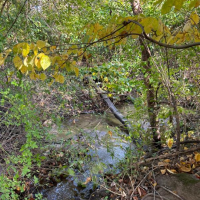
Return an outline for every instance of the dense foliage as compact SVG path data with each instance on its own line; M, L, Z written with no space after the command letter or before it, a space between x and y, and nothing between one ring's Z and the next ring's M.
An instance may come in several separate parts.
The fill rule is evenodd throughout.
M32 177L34 184L38 184L38 178L30 171L36 166L40 166L42 161L47 159L36 152L42 149L41 144L48 135L48 130L44 126L43 122L50 118L59 123L62 116L71 116L86 110L96 109L100 107L98 99L94 100L98 95L90 84L84 85L84 78L91 77L103 91L110 97L113 102L118 102L122 96L126 96L128 100L134 101L136 111L134 116L129 116L138 122L133 124L134 131L130 132L130 138L142 138L145 143L153 142L158 149L168 140L168 146L171 148L175 139L177 151L180 149L180 141L193 135L195 138L199 133L200 87L200 62L199 58L200 42L200 0L162 0L154 1L138 0L134 1L116 0L76 0L28 0L2 0L0 4L0 100L1 131L0 136L1 142L0 149L2 156L2 165L5 169L0 175L0 191L2 199L19 199L21 194L28 196L27 180ZM54 91L58 91L55 109L42 109L46 106L42 100L49 95L53 98ZM141 119L148 120L151 127L145 132L141 127ZM82 92L89 90L87 100L82 100ZM73 170L69 167L68 174L74 174ZM17 141L18 136L23 138L22 142ZM41 98L40 106L36 97Z

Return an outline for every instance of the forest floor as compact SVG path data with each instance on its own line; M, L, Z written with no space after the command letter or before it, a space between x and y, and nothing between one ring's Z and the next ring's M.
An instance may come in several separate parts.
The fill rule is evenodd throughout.
M200 185L200 153L200 146L188 144L187 147L182 147L184 153L176 154L175 150L168 149L159 153L155 153L149 160L142 158L138 161L139 165L134 164L130 169L130 173L121 173L117 175L111 174L105 174L105 178L107 181L107 186L103 185L90 196L90 200L110 199L131 200L162 200L160 199L169 200L200 200L200 194L198 189ZM64 109L59 109L56 102L58 101L58 91L52 91L54 95L40 94L37 98L41 101L37 104L42 108L46 110L57 112L65 117L69 117L83 112L87 113L91 112L103 112L104 109L108 109L102 101L96 97L92 99L89 96L89 91L84 89L76 93L76 103L80 104L81 102L84 109L80 110L78 107L74 107L72 101L73 97L64 95L65 100L66 100ZM68 115L63 115L63 113L68 113ZM131 173L135 170L135 174ZM34 100L38 103L37 99ZM45 99L46 103L43 100Z
M197 142L197 145L193 145L189 144L183 149L183 153L177 154L173 148L156 153L150 158L146 159L142 157L135 163L133 162L128 171L117 174L105 174L104 177L107 181L106 185L100 185L100 189L95 190L90 196L90 200L110 199L129 200L158 200L162 199L167 200L200 200L199 192L200 182L200 147ZM52 90L50 94L40 91L33 98L33 103L37 105L39 110L42 112L48 113L45 118L41 119L45 127L53 125L47 121L50 120L51 113L55 113L55 115L69 118L69 117L83 113L98 112L102 112L107 108L103 101L96 95L94 99L90 97L90 92L84 88L71 95L58 91ZM48 184L49 186L54 186L61 180L67 176L61 173L56 177L47 175L56 168L60 168L64 163L68 163L68 157L64 157L60 154L66 154L70 156L70 152L65 152L63 150L58 153L54 152L49 152L48 159L39 167L33 165L33 175L38 176L41 184ZM13 149L9 146L15 143L18 150L25 140L25 133L21 134L16 134L17 137L7 143L7 149ZM21 196L25 196L33 192L34 194L34 187L27 181L26 181L28 185L26 193ZM21 139L17 138L21 135Z

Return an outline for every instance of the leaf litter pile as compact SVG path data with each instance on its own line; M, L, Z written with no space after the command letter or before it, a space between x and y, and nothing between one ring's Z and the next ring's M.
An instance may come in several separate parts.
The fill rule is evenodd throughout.
M104 184L102 184L99 190L95 192L90 196L90 200L102 199L123 200L145 200L148 196L147 200L152 199L168 199L161 196L157 191L161 187L169 193L170 193L178 199L183 199L174 191L170 191L167 187L159 186L156 179L157 175L168 176L176 174L185 173L192 174L196 180L200 180L200 145L194 145L193 148L188 149L185 147L183 151L176 152L175 149L165 150L158 153L156 157L152 157L147 159L141 158L139 162L133 163L129 170L125 174L124 172L116 175L110 174L105 174L104 179ZM105 191L104 192L101 197L101 190Z

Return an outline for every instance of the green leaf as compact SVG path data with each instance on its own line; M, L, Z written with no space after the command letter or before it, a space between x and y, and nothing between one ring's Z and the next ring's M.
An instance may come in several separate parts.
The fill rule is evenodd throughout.
M74 170L71 169L71 168L67 168L69 169L67 170L69 174L69 175L74 176L75 176L75 174Z

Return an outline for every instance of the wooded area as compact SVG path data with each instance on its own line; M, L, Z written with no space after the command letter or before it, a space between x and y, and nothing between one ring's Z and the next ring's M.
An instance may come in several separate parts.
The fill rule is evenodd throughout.
M105 114L109 109L122 124L121 135L129 142L135 144L135 148L127 158L123 173L132 178L132 165L138 174L141 169L138 163L146 164L143 156L149 157L148 164L155 160L170 159L174 158L177 165L164 167L170 174L176 167L176 172L192 173L200 164L199 142L200 138L200 12L200 0L75 0L1 0L0 6L0 134L0 198L4 200L11 199L44 199L40 191L46 183L54 184L60 176L75 176L77 167L83 166L82 156L87 156L92 143L82 149L81 136L75 139L63 139L66 145L59 149L48 145L61 143L52 138L51 130L57 127L62 127L65 122L73 121L75 127L77 115L84 119L86 114ZM106 186L111 195L107 199L119 198L136 200L145 196L133 189L129 192ZM133 114L124 116L117 108L127 104L134 104ZM92 176L84 182L85 186L91 181L95 182L96 178ZM191 154L190 160L179 158L185 154ZM112 138L113 132L108 129L108 135ZM105 171L104 166L96 171ZM75 150L71 151L71 145ZM148 127L144 128L146 122Z

